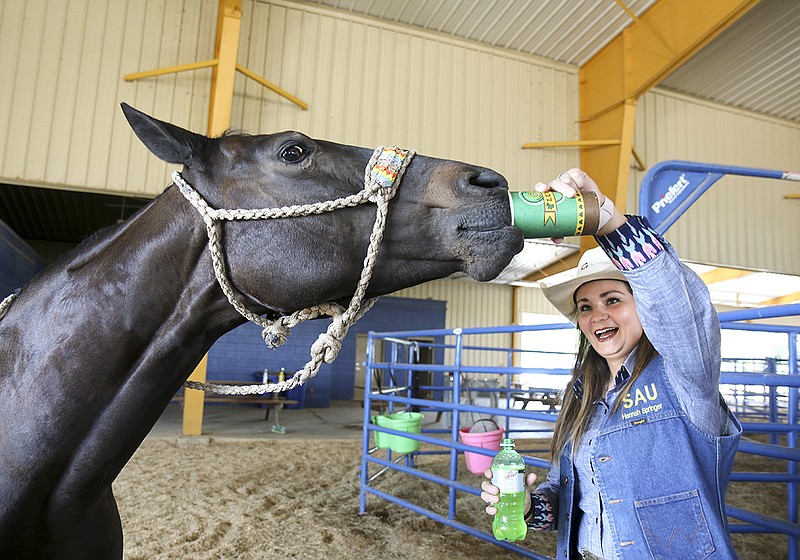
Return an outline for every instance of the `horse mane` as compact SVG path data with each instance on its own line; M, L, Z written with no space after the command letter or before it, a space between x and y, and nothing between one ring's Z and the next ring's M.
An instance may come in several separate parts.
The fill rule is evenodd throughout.
M236 137L241 137L250 136L252 135L243 130L233 128L229 128L222 132L222 134L217 138Z
M56 260L53 264L64 264L67 271L77 271L99 255L112 245L129 230L141 215L165 194L173 185L169 185L157 196L122 222L103 227L89 234L83 241Z
M128 230L136 221L139 216L167 193L174 186L170 184L158 195L128 218L122 222L104 227L91 233L80 243L54 262L64 265L68 271L78 270L95 258L109 247L113 245L116 240L125 235ZM246 137L251 135L240 129L231 128L224 131L218 138L235 137Z

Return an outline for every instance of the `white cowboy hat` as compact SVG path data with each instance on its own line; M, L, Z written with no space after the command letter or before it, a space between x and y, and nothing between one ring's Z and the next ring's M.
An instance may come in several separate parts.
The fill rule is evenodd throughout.
M626 278L613 264L602 248L598 247L587 251L583 254L577 267L558 275L554 284L549 284L545 281L541 284L545 298L574 324L577 324L577 310L574 295L578 288L585 283L597 280L616 280L627 282ZM564 277L568 278L563 281L557 281Z

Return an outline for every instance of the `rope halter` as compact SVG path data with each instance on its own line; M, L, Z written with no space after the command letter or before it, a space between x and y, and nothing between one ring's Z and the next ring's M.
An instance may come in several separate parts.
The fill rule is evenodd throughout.
M19 292L18 291L11 294L5 298L0 303L0 320L4 317L11 305L16 298Z
M311 358L302 369L282 382L235 386L187 381L185 387L218 394L259 394L284 391L303 384L318 372L322 362L331 363L337 357L349 328L371 308L378 298L364 299L377 257L378 249L384 234L389 202L394 196L404 173L415 153L413 150L379 146L373 153L365 170L364 189L353 195L333 200L298 206L247 210L214 209L175 171L171 177L183 195L201 215L206 225L212 262L216 279L231 305L246 319L262 327L262 336L269 348L276 348L286 341L291 328L304 321L325 315L332 317L332 322L311 346ZM259 220L314 215L347 207L354 207L367 202L376 203L377 211L360 279L347 310L334 303L316 305L271 321L249 310L234 289L226 273L225 258L220 245L221 222L228 220Z

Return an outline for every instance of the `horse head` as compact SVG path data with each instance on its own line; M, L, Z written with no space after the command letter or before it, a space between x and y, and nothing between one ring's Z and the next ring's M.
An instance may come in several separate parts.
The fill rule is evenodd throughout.
M385 230L366 297L374 297L461 271L482 282L497 276L523 245L521 232L512 226L505 178L492 170L464 163L415 155L389 204ZM183 166L182 176L212 208L237 209L279 208L318 203L350 196L364 189L365 171L373 150L312 139L296 131L259 135L228 132L214 139L154 118L123 104L123 110L136 135L159 159ZM265 220L224 222L220 241L233 286L265 309L287 312L327 301L345 301L355 292L377 210L372 203L317 214Z

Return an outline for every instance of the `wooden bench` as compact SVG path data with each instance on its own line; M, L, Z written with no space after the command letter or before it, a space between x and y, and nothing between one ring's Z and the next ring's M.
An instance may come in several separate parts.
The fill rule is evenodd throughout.
M240 405L247 404L262 404L266 405L265 421L269 419L271 409L275 409L275 424L279 424L279 410L286 405L295 405L300 403L296 400L292 400L280 397L280 394L270 393L266 394L238 395L221 395L210 393L205 393L204 402L209 403L220 403ZM215 380L208 383L239 386L256 384L252 382L230 381L219 381ZM173 401L182 402L184 398L182 394L173 396Z

